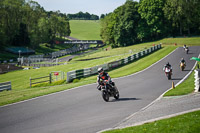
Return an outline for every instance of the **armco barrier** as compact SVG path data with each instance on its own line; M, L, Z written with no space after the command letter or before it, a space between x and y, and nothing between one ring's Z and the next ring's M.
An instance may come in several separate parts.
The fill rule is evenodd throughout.
M7 90L11 90L11 82L10 81L8 82L0 83L0 91Z
M194 87L195 91L195 92L199 92L200 90L200 69L196 69L198 70L193 70L195 71L194 75L195 81L194 80L195 84L195 89Z
M146 50L139 52L128 57L123 59L112 62L97 66L90 68L83 69L71 71L69 72L67 72L67 82L71 82L73 79L85 77L95 74L97 74L99 66L100 67L101 67L105 70L110 70L114 68L116 68L122 65L124 65L138 59L147 55L161 48L161 44L154 46Z

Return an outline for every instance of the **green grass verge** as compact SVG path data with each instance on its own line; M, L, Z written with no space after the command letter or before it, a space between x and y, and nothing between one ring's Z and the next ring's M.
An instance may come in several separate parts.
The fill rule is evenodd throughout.
M44 43L42 44L40 44L39 47L38 46L35 50L36 54L42 54L54 52L59 51L65 49L71 48L72 46L72 44L54 44L54 48L52 48L51 49L50 44Z
M169 90L167 93L166 92L164 96L174 96L185 95L193 92L194 90L194 72L192 72L188 78L179 85L173 89Z
M76 38L80 40L101 40L100 33L100 26L99 21L89 20L71 20L69 21L70 23L71 35L69 36Z
M139 126L129 127L130 128L120 129L111 131L107 131L103 133L199 133L200 129L199 123L200 121L200 111L194 111L196 112L189 113L171 118L166 119L157 121L151 123L147 123Z

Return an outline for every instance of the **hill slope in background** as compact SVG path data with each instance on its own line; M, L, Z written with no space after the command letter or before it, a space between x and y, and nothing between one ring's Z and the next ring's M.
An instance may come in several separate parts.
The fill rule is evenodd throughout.
M71 20L69 21L70 23L71 34L70 36L74 38L76 38L80 40L101 40L100 33L100 21L96 20L97 21L91 20Z

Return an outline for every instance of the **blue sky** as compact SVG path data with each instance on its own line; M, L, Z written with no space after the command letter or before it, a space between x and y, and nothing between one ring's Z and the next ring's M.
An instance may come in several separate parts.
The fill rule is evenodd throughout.
M127 1L125 0L33 0L36 1L47 11L55 11L60 10L61 13L65 13L67 14L71 13L72 14L80 12L78 11L86 12L100 16L102 14L104 14L112 12L118 7L122 5Z

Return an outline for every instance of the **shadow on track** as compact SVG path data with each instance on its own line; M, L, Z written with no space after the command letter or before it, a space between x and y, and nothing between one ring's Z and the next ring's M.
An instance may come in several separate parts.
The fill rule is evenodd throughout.
M193 53L187 53L190 54L195 54Z
M191 70L182 70L185 71L193 71Z
M120 98L117 100L114 99L109 102L121 101L125 101L138 100L142 100L139 98Z
M182 80L182 78L173 78L170 80Z

